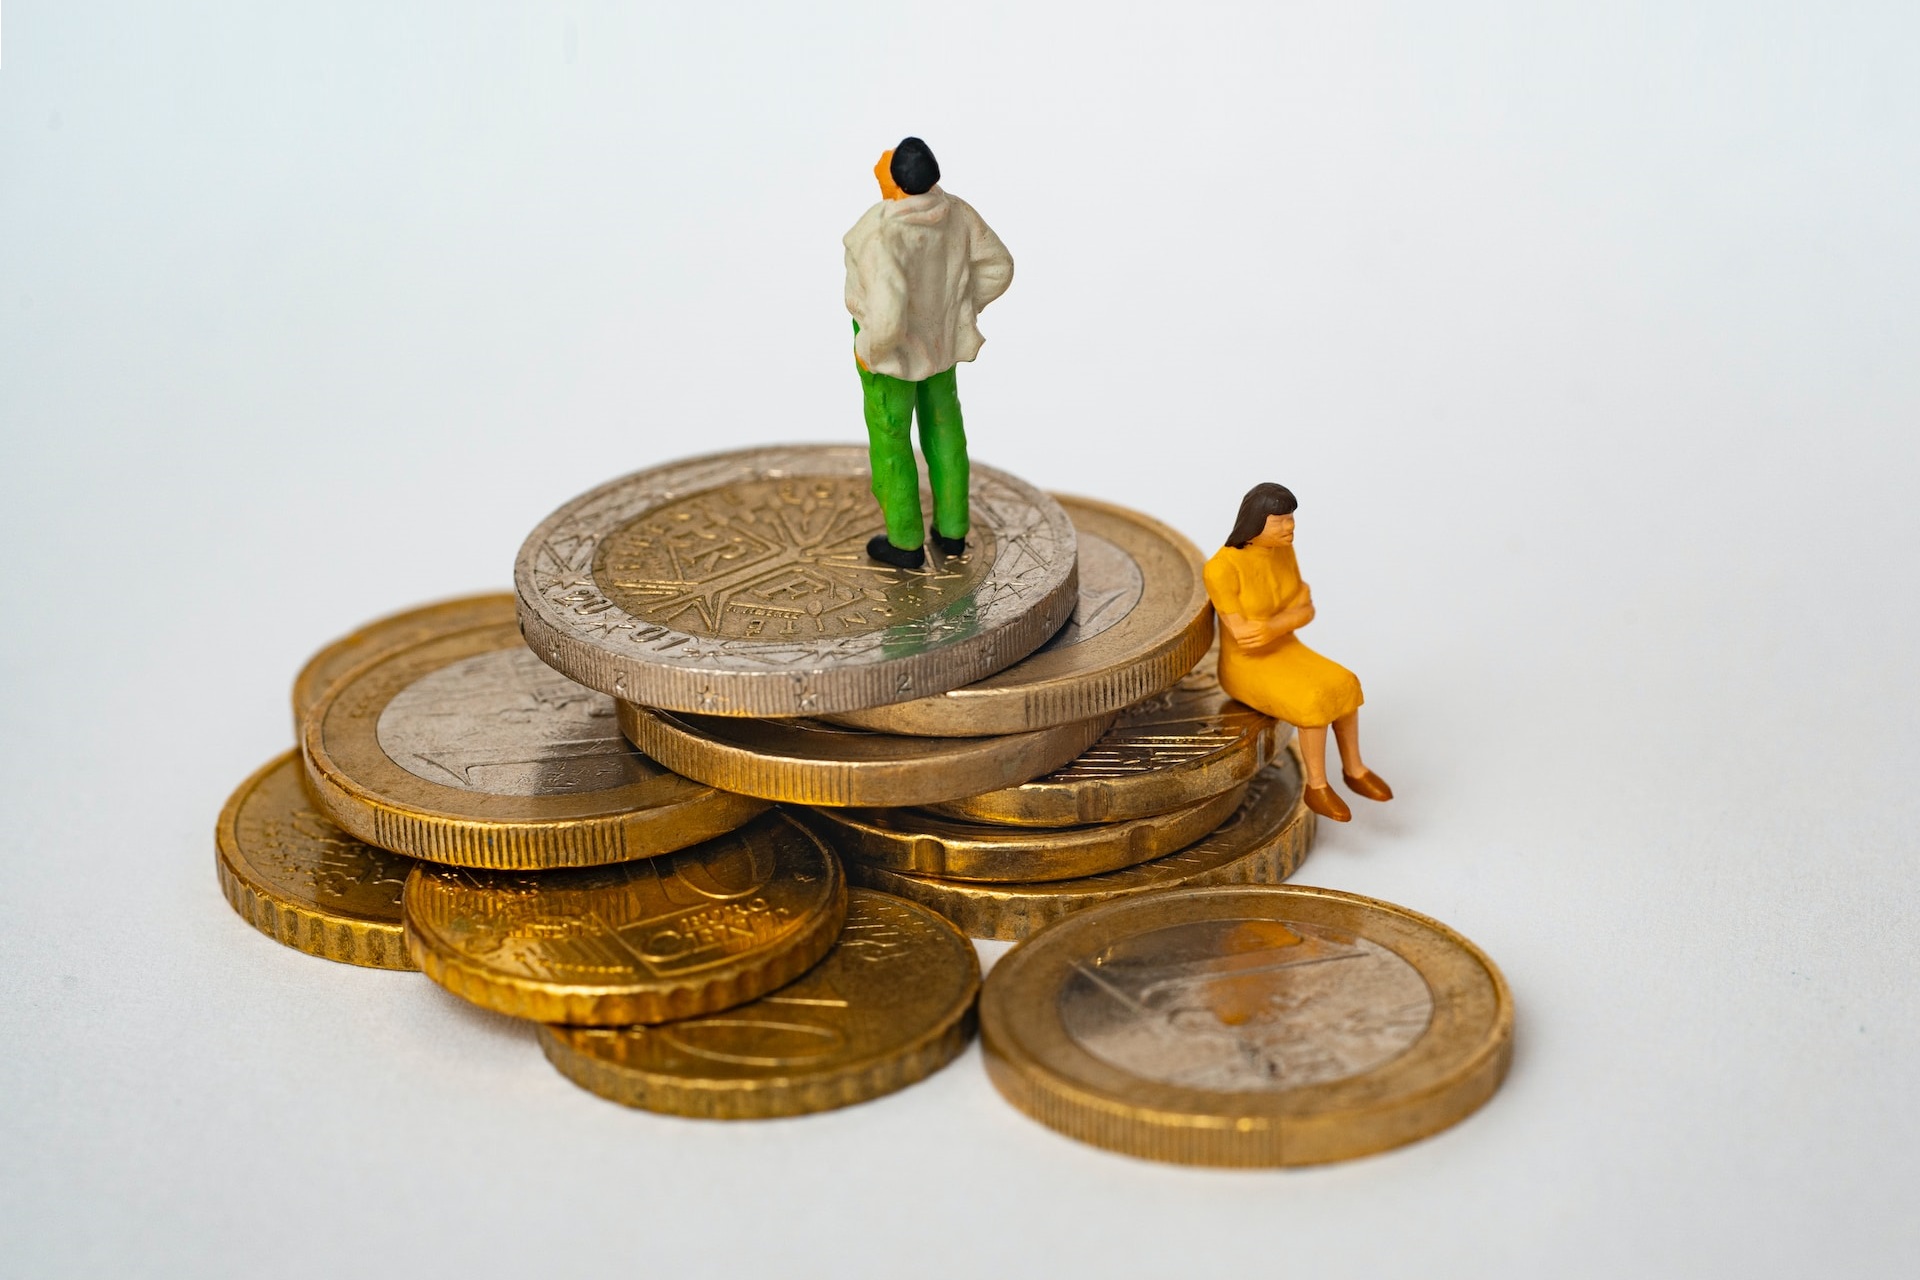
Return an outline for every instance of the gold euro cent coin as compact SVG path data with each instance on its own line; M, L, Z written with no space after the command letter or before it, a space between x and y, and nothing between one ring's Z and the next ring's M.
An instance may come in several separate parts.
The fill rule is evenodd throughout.
M1015 1108L1072 1138L1126 1154L1193 1165L1264 1166L1316 1164L1371 1154L1435 1133L1469 1115L1491 1096L1508 1070L1514 1009L1506 983L1492 961L1457 931L1402 907L1335 890L1288 886L1195 889L1112 902L1070 917L1009 951L992 969L981 998L981 1036L990 1079Z
M868 1100L898 1090L931 1074L956 1057L972 1037L980 971L973 944L936 913L889 895L857 889L850 894L845 924L831 952L797 980L750 1003L713 1015L648 1027L598 1028L544 1026L539 1035L542 1048L560 1073L595 1094L632 1107L691 1117L719 1119L767 1118L823 1111Z
M1213 637L1213 617L1203 581L1204 560L1190 540L1158 520L1118 505L1056 494L1077 529L1079 588L1073 614L1064 627L1028 657L981 680L947 692L839 715L840 722L885 732L942 736L1016 733L1114 712L1172 685L1204 655Z
M803 817L847 862L911 874L957 880L1024 883L1076 879L1136 865L1181 850L1218 826L1238 807L1247 784L1170 812L1126 821L1060 829L1023 829L957 821L920 809L809 809Z
M742 825L767 805L678 776L633 749L619 731L612 700L565 678L535 659L510 621L449 634L385 653L357 667L326 690L308 716L302 743L309 789L319 807L338 825L367 843L431 861L497 869L528 869L596 865L652 856L696 844Z
M847 864L852 882L905 897L934 909L975 938L1021 940L1074 913L1107 902L1197 886L1277 883L1291 877L1308 855L1316 828L1315 815L1306 808L1298 753L1290 750L1250 781L1237 809L1215 829L1178 852L1116 871L1065 880L1012 883L973 882L917 875L852 861Z
M1281 753L1292 729L1230 697L1218 685L1216 648L1175 685L1124 710L1105 735L1087 751L1051 773L1022 784L932 806L938 812L958 819L1027 827L1060 827L1087 823L1122 821L1179 808L1246 782Z
M412 970L403 937L401 892L413 861L358 841L316 811L303 788L298 754L290 751L275 758L241 784L224 806L216 825L216 863L221 890L237 913L261 932L298 951L362 967Z
M663 857L607 866L532 873L498 872L419 864L407 881L403 899L409 952L426 975L456 995L502 1014L541 1022L620 1027L700 1016L750 1001L799 977L832 947L846 916L847 886L838 861L825 846L789 817L775 811L713 841Z
M676 772L728 791L796 804L839 806L924 805L1012 785L1055 769L1091 746L1112 723L1112 716L998 737L935 738L874 733L811 719L759 720L672 712L617 703L621 729L643 752Z
M308 712L330 684L356 666L384 652L473 627L515 622L516 604L512 593L500 592L458 598L423 605L377 619L328 644L308 661L294 681L292 700L296 739L301 732Z
M523 629L533 651L568 677L616 698L681 711L730 716L803 716L849 711L936 693L980 679L1026 656L1060 629L1077 600L1075 534L1057 501L1011 475L977 463L971 465L970 526L965 554L949 558L929 543L925 567L913 571L880 564L866 556L866 541L882 529L864 446L795 445L709 455L633 473L574 499L538 525L520 550L514 575Z

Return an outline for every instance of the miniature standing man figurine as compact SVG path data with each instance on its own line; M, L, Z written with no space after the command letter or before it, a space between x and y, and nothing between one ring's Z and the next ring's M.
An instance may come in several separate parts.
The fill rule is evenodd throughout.
M945 556L962 555L969 526L967 448L955 377L957 362L973 360L984 340L976 324L977 314L1010 286L1014 264L1004 245L971 206L941 190L939 165L923 140L910 136L882 155L874 170L883 196L845 235L846 305L854 320L856 361L862 381L874 492L887 529L868 543L869 557L892 566L916 569L925 565L925 534L910 429L916 411L934 501L933 542Z
M1328 784L1325 763L1327 728L1331 724L1338 745L1345 786L1356 794L1379 802L1392 799L1392 789L1363 763L1359 750L1358 712L1363 700L1360 682L1351 672L1303 645L1294 633L1315 618L1309 587L1301 580L1293 545L1297 501L1288 488L1263 482L1246 493L1227 543L1205 566L1205 586L1223 627L1217 676L1228 695L1297 728L1306 774L1305 805L1319 815L1341 822L1351 820L1351 810Z

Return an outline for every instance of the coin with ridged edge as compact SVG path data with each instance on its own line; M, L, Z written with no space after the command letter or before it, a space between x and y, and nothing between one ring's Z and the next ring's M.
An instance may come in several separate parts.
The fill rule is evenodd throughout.
M765 809L766 803L679 777L633 749L620 733L612 700L569 680L537 661L511 622L467 630L386 652L335 682L308 715L303 745L309 790L330 819L363 841L420 858L457 865L519 870L598 865L669 853L732 830Z
M883 565L865 555L866 540L883 530L863 446L797 445L743 450L680 461L617 479L567 503L534 530L519 552L514 577L524 633L536 654L569 677L617 698L674 710L732 716L796 716L851 711L942 692L997 672L1041 646L1064 624L1077 598L1075 534L1057 501L1011 475L974 462L970 488L971 527L966 553L950 558L929 544L926 567L912 571Z
M669 712L618 702L620 728L643 752L675 771L728 791L798 804L840 806L924 805L1009 786L1053 770L1090 747L1112 723L1112 716L997 738L937 738L873 733L813 719L757 720Z
M865 890L850 893L846 922L832 951L802 977L775 992L717 1015L647 1027L605 1028L543 1026L538 1037L548 1058L562 1074L593 1093L628 1106L685 1116L718 1119L764 1118L818 1112L862 1102L905 1087L935 1072L958 1055L972 1036L980 972L974 946L938 914L901 899Z
M1106 1149L1175 1163L1239 1167L1317 1164L1371 1154L1433 1134L1474 1112L1497 1090L1510 1062L1514 1012L1508 985L1489 958L1455 930L1403 907L1325 888L1243 886L1192 890L1109 903L1071 917L1014 948L998 961L982 990L980 1034L990 1079L1013 1106L1068 1136Z
M1316 817L1304 806L1301 768L1297 752L1291 749L1252 779L1238 808L1216 829L1179 852L1117 871L1070 880L1023 883L969 882L912 875L850 862L847 869L853 882L911 899L940 912L965 932L980 938L1018 941L1082 909L1109 901L1204 885L1276 883L1290 877L1307 857L1315 831Z
M1034 653L985 679L936 695L836 716L838 722L885 732L939 736L984 735L1020 732L1114 712L1169 687L1196 664L1213 639L1213 618L1203 579L1204 560L1190 540L1156 519L1117 505L1056 494L1074 524L1078 541L1079 583L1077 604L1067 624Z
M1087 823L1120 821L1160 813L1193 803L1247 781L1279 754L1292 729L1228 696L1218 684L1215 648L1176 685L1123 711L1110 730L1087 751L1051 773L1016 786L931 806L936 812L963 820L1027 827L1063 827Z
M427 976L458 996L508 1016L569 1025L620 1026L695 1017L743 1004L798 978L831 948L846 918L847 886L837 858L787 814L773 812L706 844L659 858L608 866L533 873L494 872L420 864L408 878L403 899L409 953Z
M1128 821L1059 829L1030 830L958 821L919 809L807 809L802 815L848 862L922 876L982 882L1037 882L1081 878L1132 866L1181 850L1219 826L1238 806L1247 787L1245 783L1181 809Z
M330 685L353 668L385 652L474 627L513 623L516 619L515 596L504 592L470 596L427 604L380 618L328 644L308 661L294 681L292 700L296 741L303 730L306 715Z
M236 912L261 932L300 952L363 967L410 970L416 967L405 952L400 895L413 861L357 841L318 812L302 787L299 759L291 750L269 762L240 785L224 806L216 826L216 863L221 889Z

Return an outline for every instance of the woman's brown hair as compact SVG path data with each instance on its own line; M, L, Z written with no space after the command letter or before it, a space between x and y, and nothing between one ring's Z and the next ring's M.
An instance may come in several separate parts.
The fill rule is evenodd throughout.
M1285 487L1276 483L1267 482L1255 485L1243 498L1235 522L1225 544L1235 548L1244 548L1250 540L1263 532L1268 517L1290 515L1297 509L1297 501L1294 494Z

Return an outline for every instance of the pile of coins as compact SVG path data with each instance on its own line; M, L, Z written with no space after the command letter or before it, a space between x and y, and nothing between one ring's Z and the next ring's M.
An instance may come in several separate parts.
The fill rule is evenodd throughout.
M714 455L640 472L580 496L533 530L516 561L515 592L433 604L371 624L320 651L294 682L295 750L269 763L230 798L217 827L221 885L238 913L286 945L342 962L423 972L461 999L534 1023L553 1066L592 1092L638 1108L721 1119L791 1115L852 1104L905 1086L950 1062L974 1034L981 970L968 937L1031 939L995 968L982 1007L994 1080L1014 1103L1057 1128L1119 1151L1209 1163L1291 1163L1353 1155L1429 1133L1483 1101L1504 1071L1512 1011L1496 969L1461 939L1447 938L1487 975L1469 1041L1441 1053L1465 1081L1438 1109L1428 1075L1400 1103L1374 1089L1363 1140L1299 1145L1297 1115L1227 1107L1242 1140L1192 1141L1225 1115L1217 1102L1168 1109L1166 1063L1099 1049L1131 1038L1090 1012L1104 1000L1151 1022L1165 993L1352 971L1359 983L1322 999L1365 1080L1433 1041L1436 1005L1409 1002L1425 970L1386 966L1372 917L1326 915L1329 892L1267 888L1294 873L1315 832L1285 727L1225 696L1214 675L1213 625L1196 548L1158 520L1105 503L1052 496L976 463L967 550L906 571L864 556L876 520L862 449L798 445ZM1172 968L1096 927L1079 969L1045 970L1037 994L995 996L998 986L1041 971L1015 961L1078 920L1144 919L1222 894L1263 928L1177 923ZM1270 1066L1293 1054L1288 1087L1318 1088L1327 1046L1301 1057L1298 1026L1267 1036ZM1046 1052L1048 1034L1086 1049L1122 1082L1115 1103ZM1192 971L1194 939L1211 939L1225 970ZM1083 969L1097 978L1085 1001L1053 989ZM1035 1033L1032 1000L1074 1025ZM1274 894L1313 899L1274 916ZM1115 1129L1111 1112L1160 1117Z

